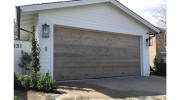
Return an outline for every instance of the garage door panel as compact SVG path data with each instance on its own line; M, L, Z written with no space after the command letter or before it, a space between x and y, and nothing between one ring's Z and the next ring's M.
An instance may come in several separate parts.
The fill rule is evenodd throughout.
M82 46L78 46L74 47L70 46L66 48L62 46L58 46L57 49L59 50L54 53L63 53L68 52L66 53L70 52L69 53L75 52L73 53L89 54L110 54L114 53L113 54L117 53L122 54L127 53L131 53L131 54L137 53L139 54L138 50L140 49L126 48L108 48L96 46L97 47L87 46L83 48ZM135 51L130 50L132 49ZM134 54L136 55L138 54Z
M82 70L82 69L90 71L91 70L96 71L98 71L93 69L100 69L107 70L107 71L111 69L121 69L119 70L124 69L130 69L130 70L134 68L139 69L139 63L135 62L137 63L133 63L127 64L128 63L120 64L104 64L100 65L99 63L99 65L93 64L87 64L89 65L85 64L84 65L80 64L82 65L65 64L59 65L61 64L58 65L54 65L59 67L55 67L56 70L57 68L57 70L54 71L58 71L69 70L67 69L72 70ZM60 67L61 69L62 70L58 70ZM81 69L78 69L79 68Z
M68 44L79 45L83 45L88 46L86 45L99 46L103 46L118 47L124 47L128 46L129 47L134 46L138 46L138 44L139 38L135 39L132 37L133 38L129 38L126 36L118 38L117 39L118 35L117 37L113 37L113 34L109 35L111 36L102 37L104 34L105 33L100 33L98 34L103 35L98 38L97 35L98 33L95 34L88 34L88 31L86 34L85 33L86 37L83 37L83 35L79 35L74 33L75 36L76 34L76 37L74 37L68 34L69 33L63 33L63 32L60 34L56 33L60 36L56 36L57 39L58 37L58 41L54 41L55 45L63 44L67 45ZM94 36L94 38L90 37L87 36L88 35ZM105 35L107 35L106 33Z
M126 65L131 66L129 65L134 65L139 64L139 61L134 61L136 60L132 61L134 60L127 61L123 60L115 60L117 61L113 60L85 60L79 61L81 60L77 61L69 61L71 60L67 61L63 61L59 60L55 65L57 66L58 65L63 67L64 66L68 66L66 67L71 66L75 66L73 67L78 66L103 66L112 65L110 66L115 65L122 65L122 66Z
M106 72L99 73L95 72L89 72L83 73L71 74L73 73L66 74L69 72L65 72L63 73L62 71L62 74L58 74L57 76L54 76L61 79L61 80L65 80L70 79L68 80L73 79L80 79L91 78L106 77L122 76L133 76L138 74L140 72L136 71L138 72L126 70L121 70L121 72L116 71L112 72L113 71L110 72L109 70L106 74Z
M61 52L55 52L54 54L60 57L65 57L70 58L75 57L73 58L77 57L76 58L80 57L87 58L98 58L96 59L100 58L99 59L103 57L104 58L116 58L116 59L120 58L121 60L121 58L128 59L132 59L133 56L133 59L137 60L138 58L139 60L139 56L136 55L140 53L134 54L137 52L129 52L127 56L127 53L122 52L117 52L118 53L119 53L119 55L115 54L114 53L116 53L116 52L113 53L93 53L83 52L77 52L73 51L75 52L63 51Z
M82 69L81 67L79 71L77 67L75 70L73 70L65 69L59 72L57 72L60 77L65 77L67 79L74 79L73 75L74 76L81 76L85 78L89 78L87 77L91 78L104 77L119 76L124 75L128 76L133 75L140 75L139 72L139 68L137 71L137 68L131 68L131 70L126 69L128 68L123 68L117 69L119 68L108 67L110 68L98 68L92 69L93 68ZM66 76L71 76L71 78L67 78Z
M54 68L57 69L54 71L58 72L71 71L77 71L82 70L91 71L95 72L100 69L100 70L104 69L102 70L105 71L116 70L114 71L118 70L122 70L123 69L130 70L134 68L135 69L140 69L137 67L132 67L135 65L127 67L126 66L128 65L124 66L119 66L115 65L109 66L111 65L106 65L105 67L97 66L99 67L95 66L97 67L93 66L75 66L74 68L74 65L72 69L72 66L69 66L67 67L66 66L63 67L59 67L62 69L58 71L58 68ZM81 69L76 69L79 68ZM63 68L65 67L66 68ZM93 67L95 68L92 68Z
M79 79L90 78L106 77L119 76L140 75L140 48L139 37L135 36L123 35L108 33L99 32L83 30L67 28L59 27L55 27L54 30L54 78L57 80Z
M77 40L74 38L81 39L78 41L82 41L87 40L87 41L95 39L100 41L113 42L119 41L120 42L125 42L129 41L138 42L134 40L138 40L137 39L132 37L128 37L124 38L125 37L119 37L118 34L110 34L99 32L94 32L86 30L87 31L81 30L71 29L73 30L71 31L73 32L68 32L68 30L71 30L70 28L64 28L61 30L53 32L56 33L61 32L61 34L55 34L55 36L59 39L61 39L66 38L65 42L67 40ZM106 35L106 37L102 37L102 35Z
M138 53L139 55L139 48L131 46L125 47L110 47L106 46L102 47L104 46L100 46L84 45L68 44L62 44L60 45L55 45L56 49L55 53L64 52L76 52L86 54L91 53L89 54L94 53L108 54L111 53L119 53L121 54L124 53L122 54L127 53ZM132 49L134 50L131 50Z
M113 60L111 61L118 60L118 62L123 61L135 61L139 62L141 60L137 59L139 57L137 56L131 56L131 59L129 59L129 57L114 56L112 59L112 57L108 57L104 55L105 56L101 56L97 57L95 56L81 57L72 57L74 56L68 57L56 57L54 58L58 60L55 61L73 61L71 60L76 61L82 61L86 60L84 61L97 60L105 60L110 61Z
M92 46L102 46L102 47L106 46L118 48L119 47L126 47L130 48L134 47L138 47L136 44L136 43L131 42L133 43L119 42L120 41L115 42L111 42L101 41L97 39L95 40L84 40L86 41L80 40L79 39L72 41L74 40L69 40L69 41L65 39L62 41L58 41L61 43L65 45L84 45L89 46L87 45ZM61 45L59 44L58 44L57 40L55 43L57 45ZM126 41L129 42L131 41Z

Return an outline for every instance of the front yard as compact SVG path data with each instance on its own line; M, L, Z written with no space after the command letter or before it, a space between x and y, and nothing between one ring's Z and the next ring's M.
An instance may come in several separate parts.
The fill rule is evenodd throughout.
M15 90L15 95L20 96L24 98L23 100L27 99L30 100L75 100L76 97L76 100L107 100L112 99L110 100L117 99L123 99L130 100L133 98L139 100L166 100L166 78L164 77L158 77L152 76L150 77L125 77L107 78L90 80L86 80L67 82L62 82L56 83L57 90L63 92L62 94L48 93L30 91L26 92L27 91L19 91Z
M48 93L33 91L19 90L14 90L14 95L22 98L22 100L56 100L56 98L57 98L62 95L60 94L52 93Z

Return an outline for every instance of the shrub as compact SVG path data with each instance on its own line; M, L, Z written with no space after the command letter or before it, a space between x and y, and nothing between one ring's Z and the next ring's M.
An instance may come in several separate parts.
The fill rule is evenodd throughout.
M14 96L14 100L22 100L22 98L20 97Z
M50 77L48 73L45 74L41 76L40 75L38 72L33 71L30 75L19 75L15 73L14 78L14 83L15 85L13 86L17 87L21 87L22 89L22 87L28 90L30 89L34 90L38 90L46 92L51 91L54 89L55 81L56 80L54 80Z
M37 89L38 85L38 83L40 75L38 72L35 72L34 69L30 75L29 74L30 84L30 88L33 89Z
M28 75L19 75L19 78L18 79L20 80L22 87L26 88L24 89L29 89L30 87L30 76Z
M31 50L30 57L31 55L31 60L30 64L32 68L35 72L38 72L39 71L41 66L40 67L40 62L39 58L40 50L37 39L35 37L35 29L33 26L33 33L31 39L30 38L31 44Z
M156 57L154 60L155 69L154 74L166 76L166 62L162 59L158 60Z
M22 87L21 82L19 79L20 75L16 73L14 73L14 85L15 89L17 87Z
M47 73L43 75L42 75L39 81L38 88L41 90L46 91L50 91L54 89L54 87L55 81L50 77L48 73Z
M22 68L24 70L24 74L26 74L26 70L30 70L28 67L30 64L31 59L29 54L26 52L21 51L21 57L19 57L20 61L20 63L18 64L20 68Z

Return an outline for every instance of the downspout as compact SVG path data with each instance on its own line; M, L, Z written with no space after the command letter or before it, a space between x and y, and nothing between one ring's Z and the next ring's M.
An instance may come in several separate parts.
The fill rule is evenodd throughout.
M21 14L21 10L19 6L16 6L16 14L17 26L18 39L20 40L20 24Z

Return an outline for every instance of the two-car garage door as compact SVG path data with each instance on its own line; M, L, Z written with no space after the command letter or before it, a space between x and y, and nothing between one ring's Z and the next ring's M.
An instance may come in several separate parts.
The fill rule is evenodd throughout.
M115 76L125 76L140 75L140 37L136 36L124 35L120 34L116 34L101 32L99 32L84 30L70 28L60 27L55 26L54 29L54 79L57 80L82 79L89 78L110 77Z

